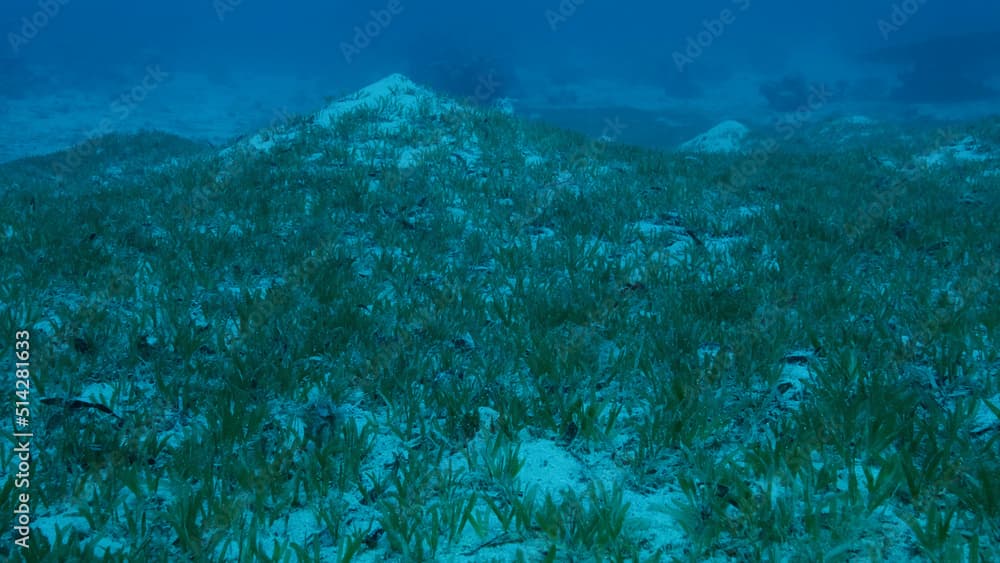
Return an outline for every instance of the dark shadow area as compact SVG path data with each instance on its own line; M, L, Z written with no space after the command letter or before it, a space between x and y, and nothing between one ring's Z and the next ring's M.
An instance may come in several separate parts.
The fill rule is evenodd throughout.
M891 94L892 99L904 102L958 102L973 101L1000 97L1000 93L987 82L1000 76L1000 32L982 32L958 35L937 37L909 44L881 49L867 54L864 58L871 62L883 63L902 67L897 76L900 83Z

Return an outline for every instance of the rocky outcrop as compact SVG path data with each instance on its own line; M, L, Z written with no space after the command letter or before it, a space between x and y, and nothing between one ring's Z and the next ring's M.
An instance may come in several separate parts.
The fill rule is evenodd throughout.
M731 153L738 152L743 147L744 141L749 133L749 129L738 121L728 120L717 125L711 129L684 143L680 146L680 150L688 152L709 153Z

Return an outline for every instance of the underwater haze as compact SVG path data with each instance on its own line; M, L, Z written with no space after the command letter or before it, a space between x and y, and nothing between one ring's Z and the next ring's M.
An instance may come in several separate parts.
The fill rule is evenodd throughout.
M598 135L600 108L619 107L635 112L633 119L647 123L625 134L628 141L668 147L700 127L724 118L767 121L773 112L794 111L818 85L831 93L822 111L848 113L862 107L886 115L953 117L988 114L995 109L1000 62L1000 6L987 0L807 3L786 1L642 2L621 4L576 0L472 4L456 2L358 2L206 0L157 3L17 0L0 7L0 26L5 38L0 59L0 109L4 118L2 159L58 148L83 138L107 102L145 81L144 103L116 116L115 131L152 127L216 141L249 131L272 120L277 112L313 110L328 96L348 92L394 72L460 97L511 98L520 113ZM925 47L937 40L949 41L932 55ZM159 79L146 76L153 64L162 71Z

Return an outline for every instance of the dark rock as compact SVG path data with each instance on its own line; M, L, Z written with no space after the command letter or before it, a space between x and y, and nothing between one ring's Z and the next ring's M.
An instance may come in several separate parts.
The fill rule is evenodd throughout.
M759 89L760 94L767 100L770 107L776 111L787 112L795 111L799 108L808 104L810 88L804 77L798 74L792 74L775 81L769 81L762 84Z
M1000 96L1000 92L988 85L989 80L1000 77L1000 31L935 37L923 41L880 49L866 54L863 59L867 61L894 65L901 67L897 74L900 84L891 94L892 99L911 102L959 102L986 99Z
M415 63L410 73L411 78L445 94L478 104L489 104L497 99L510 96L517 84L512 68L497 58L487 55L453 53L451 57L430 61L423 61Z

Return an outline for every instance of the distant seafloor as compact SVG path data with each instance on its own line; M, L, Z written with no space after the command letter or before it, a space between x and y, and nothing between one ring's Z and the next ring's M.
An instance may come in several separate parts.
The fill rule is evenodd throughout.
M149 67L118 74L114 79L67 86L34 84L24 96L0 97L0 162L63 150L105 133L159 130L201 141L220 144L283 120L288 115L313 113L332 99L354 92L367 84L342 84L330 79L289 74L230 73L223 79L207 74ZM658 87L596 78L583 82L554 84L544 77L525 72L519 79L519 93L509 101L516 114L596 137L612 135L616 141L669 150L722 121L732 119L763 128L796 111L776 111L758 91L768 77L741 74L698 95L672 99ZM810 109L808 119L862 115L878 121L962 121L1000 114L1000 98L958 103L895 103L888 101L866 101L833 95Z

